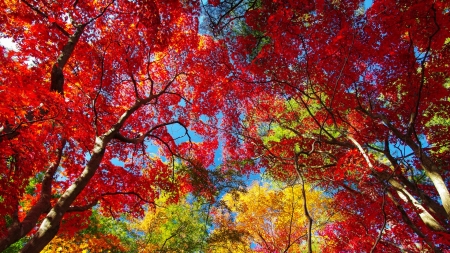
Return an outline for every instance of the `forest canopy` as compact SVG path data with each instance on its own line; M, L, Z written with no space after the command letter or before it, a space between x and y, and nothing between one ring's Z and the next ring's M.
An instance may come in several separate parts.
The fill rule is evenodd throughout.
M1 0L0 8L0 252L52 252L56 251L115 252L444 252L450 251L450 2L444 0L428 1L397 0L351 1L214 0L207 1L103 0L95 1Z

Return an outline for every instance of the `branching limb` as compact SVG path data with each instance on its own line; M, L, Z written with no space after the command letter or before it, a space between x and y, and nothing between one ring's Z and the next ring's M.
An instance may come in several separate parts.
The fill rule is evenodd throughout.
M86 211L90 209L95 206L98 202L98 200L96 200L88 204L81 206L72 206L68 208L67 212L81 212Z
M186 130L185 135L189 135L187 129L184 125L184 124L179 121L172 121L170 122L164 123L153 126L153 127L143 134L140 134L138 137L134 138L129 138L124 136L119 133L114 134L114 138L122 142L135 144L142 143L145 139L147 137L151 137L152 135L153 137L152 132L162 127L164 127L175 124L181 125Z
M387 220L385 208L386 200L386 196L387 186L385 186L383 192L383 198L382 207L383 221L382 228L381 228L378 236L372 248L371 249L370 253L373 253L376 248L377 245L380 241L382 237L384 230L386 226Z
M431 46L433 38L440 31L440 27L437 21L436 9L435 8L433 3L431 9L433 13L433 21L436 27L436 29L428 38L428 43L425 54L420 63L421 69L421 77L420 82L419 89L417 93L417 97L414 108L414 111L411 113L409 122L408 123L407 136L411 136L415 127L415 123L418 115L419 113L419 108L421 101L422 92L425 85L426 77L426 63L427 59L430 54L431 50Z
M307 199L304 179L299 166L298 165L298 158L299 154L296 154L295 161L295 168L301 183L302 187L302 197L303 203L304 213L308 220L307 237L307 245L308 253L312 253L312 225L314 221L310 214L307 204Z
M401 214L403 220L419 237L423 239L428 246L436 253L441 253L442 251L434 245L434 243L426 237L424 233L413 223L403 208L395 198L388 190L387 193L388 196L397 208Z
M35 226L40 218L41 214L48 212L51 207L51 192L54 176L61 162L62 157L64 148L66 144L66 140L63 140L58 151L57 156L55 160L49 167L46 171L42 183L40 196L36 204L33 205L26 215L23 221L14 223L8 230L6 235L0 239L0 251L4 250L30 232Z
M41 16L47 19L47 20L49 19L49 15L45 14L45 13L35 6L31 5L28 1L24 0L21 1L31 9L37 13ZM52 22L55 27L60 31L67 37L70 37L70 35L65 29L55 22Z

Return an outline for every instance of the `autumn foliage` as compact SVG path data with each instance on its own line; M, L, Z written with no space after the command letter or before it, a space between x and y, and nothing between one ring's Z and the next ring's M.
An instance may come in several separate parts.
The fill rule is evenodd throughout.
M224 204L212 211L215 224L215 228L211 235L210 241L211 252L240 252L251 251L251 244L256 252L302 252L306 250L307 226L308 220L304 214L303 205L302 188L299 184L280 187L266 184L260 185L254 182L245 192L228 193L222 199ZM322 193L307 185L307 205L316 222L313 231L316 235L327 226L340 218L339 211L334 209L332 199L326 197ZM230 236L232 231L238 236L234 237ZM316 239L315 244L320 245ZM326 244L322 240L320 244Z
M327 201L340 211L340 219L319 226L312 210L302 207L302 232L307 236L301 247L310 252L319 247L313 243L324 242L319 248L324 252L444 252L450 250L450 194L449 189L450 131L450 3L446 1L381 0L377 1L279 1L272 0L182 1L126 0L90 1L0 0L0 37L12 41L15 48L0 47L0 225L0 252L19 241L25 243L22 252L39 252L58 234L75 234L89 226L93 211L116 219L126 213L136 218L143 217L162 192L168 195L167 203L175 203L189 192L206 199L212 205L221 193L217 183L208 176L217 155L221 155L221 183L227 181L226 173L233 171L244 174L264 172L267 177L287 185L302 185L299 193L305 201L309 186L314 186L327 197L315 202ZM244 244L243 251L256 249ZM269 246L266 251L277 251Z
M254 166L266 169L267 173L281 180L300 178L325 188L340 205L346 219L330 226L328 231L322 235L334 241L323 251L392 252L411 251L415 252L448 250L449 244L450 197L448 187L448 136L449 116L447 112L449 104L449 6L447 1L374 1L370 8L364 7L367 3L359 1L248 1L249 6L241 17L224 15L214 21L217 32L228 38L234 63L242 66L235 74L261 91L257 98L244 103L243 110L246 117L229 132L242 135L231 149L227 149L228 155L236 160L254 161ZM233 30L226 22L237 23L238 18L241 30Z
M217 97L224 93L226 69L222 61L226 55L218 42L197 33L199 8L198 4L173 1L121 1L69 2L25 1L19 2L1 1L1 28L3 37L12 38L19 50L5 50L2 46L1 93L3 98L0 103L1 137L1 193L2 209L0 249L4 249L29 233L39 235L30 240L24 250L40 251L59 230L69 229L70 223L79 224L78 220L89 217L89 210L95 205L104 212L116 217L124 211L140 217L143 213L142 205L151 203L161 189L178 193L180 184L172 177L173 161L181 159L184 165L206 168L212 163L214 150L218 144L213 131L205 124L214 118L220 107ZM203 137L203 143L194 143L190 135L194 132ZM169 133L169 127L178 128L178 133ZM72 212L82 217L72 220ZM154 153L147 153L148 148L153 148ZM190 184L188 177L183 185Z

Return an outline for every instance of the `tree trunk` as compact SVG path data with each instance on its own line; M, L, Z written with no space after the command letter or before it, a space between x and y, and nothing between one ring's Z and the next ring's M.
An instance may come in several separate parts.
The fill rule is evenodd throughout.
M111 136L106 135L107 139L104 136L96 138L95 144L91 158L84 169L82 173L74 183L67 189L47 215L43 221L39 229L29 242L24 247L21 252L40 252L54 237L58 232L61 220L75 199L81 192L89 182L94 175L101 162L104 155L105 149L108 143L111 139Z

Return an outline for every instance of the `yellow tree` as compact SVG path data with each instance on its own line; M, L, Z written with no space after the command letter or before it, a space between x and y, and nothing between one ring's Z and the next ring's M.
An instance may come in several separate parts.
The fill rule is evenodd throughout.
M306 249L306 244L308 229L308 219L304 213L304 205L302 191L302 185L294 184L279 188L266 184L262 185L254 183L244 192L235 192L224 195L221 207L213 212L214 220L216 227L211 236L212 240L210 247L216 252L230 252L230 248L234 252L249 252L255 250L259 252L300 252ZM316 190L305 184L308 211L313 220L312 234L316 235L327 224L337 220L339 216L333 208L332 199L325 196L320 190ZM315 236L313 240L314 247L318 247L322 241Z

